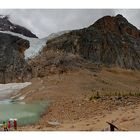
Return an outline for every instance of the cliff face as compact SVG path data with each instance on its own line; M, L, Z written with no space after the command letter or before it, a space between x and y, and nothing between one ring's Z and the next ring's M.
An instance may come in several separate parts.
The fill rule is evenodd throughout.
M27 29L26 28L19 25L17 25L13 23L10 21L9 22L9 18L6 16L1 16L0 19L0 31L9 31L21 34L25 36L30 37L37 38L37 36Z
M86 59L91 60L92 62L100 65L115 66L127 69L140 69L140 31L134 26L127 21L123 16L119 15L118 15L114 17L108 16L106 16L102 18L97 21L92 25L87 28L86 28L79 30L75 30L65 34L53 39L49 40L43 50L43 52L45 52L49 49L58 50L62 50L65 52L72 52L73 54L77 54L81 56Z
M26 63L24 59L24 52L28 47L29 49L29 43L28 41L15 36L10 35L8 34L0 33L0 83L16 82L20 82L24 81L24 76L28 75L27 74L26 71L27 73Z

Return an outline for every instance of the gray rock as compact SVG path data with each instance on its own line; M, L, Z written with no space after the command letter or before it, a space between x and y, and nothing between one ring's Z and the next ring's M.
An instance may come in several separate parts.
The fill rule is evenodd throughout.
M29 43L28 41L15 36L10 35L8 34L0 33L0 83L16 82L20 82L24 81L24 78L27 73L27 68L26 63L24 57L24 52L28 47L29 49Z

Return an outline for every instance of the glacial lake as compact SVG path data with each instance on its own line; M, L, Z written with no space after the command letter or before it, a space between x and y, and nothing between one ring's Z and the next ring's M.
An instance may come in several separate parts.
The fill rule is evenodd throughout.
M0 101L0 123L1 125L3 121L6 121L7 122L10 118L14 119L15 117L18 121L17 122L19 126L24 125L33 124L37 122L38 122L39 119L45 108L46 109L48 105L48 102L46 101L35 102L33 103L27 104L23 102L11 102L11 101L7 99L7 100Z
M24 89L23 88L28 86L31 85L31 82L26 82L24 83L16 83L0 84L0 124L2 124L4 120L5 121L7 122L8 120L12 118L13 119L17 119L18 126L21 125L25 125L37 123L40 118L41 115L47 107L49 103L47 102L49 101L41 101L29 103L25 103L24 100L17 100L19 101L13 100L7 97L7 95L12 95L10 94L20 92L20 89Z

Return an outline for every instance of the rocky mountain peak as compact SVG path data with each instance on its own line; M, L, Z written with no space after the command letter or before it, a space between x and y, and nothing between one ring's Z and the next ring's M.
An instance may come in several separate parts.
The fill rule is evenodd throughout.
M22 26L18 25L17 25L13 23L9 20L9 16L0 15L0 31L11 31L12 32L21 34L25 36L30 37L36 38L38 37L29 30Z
M96 21L95 23L88 27L83 29L78 30L74 30L70 32L58 37L48 41L45 48L43 50L44 52L48 50L49 49L58 50L62 50L66 52L72 52L73 54L77 54L84 58L85 59L89 60L99 65L104 65L112 67L119 67L127 69L140 69L140 32L137 28L127 21L128 20L121 15L116 15L118 16L105 16Z
M126 35L136 38L140 38L140 31L134 26L130 23L128 22L126 18L119 14L115 16L105 16L98 20L92 25L91 24L90 28L95 28L99 30L102 30L104 32L110 32L120 35Z

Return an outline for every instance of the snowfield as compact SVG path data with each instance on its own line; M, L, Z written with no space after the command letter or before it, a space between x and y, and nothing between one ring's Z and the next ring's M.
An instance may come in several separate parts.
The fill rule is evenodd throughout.
M26 82L24 83L12 83L4 84L0 84L0 95L4 95L9 94L15 92L17 92L22 89L32 84L30 83L32 82Z

